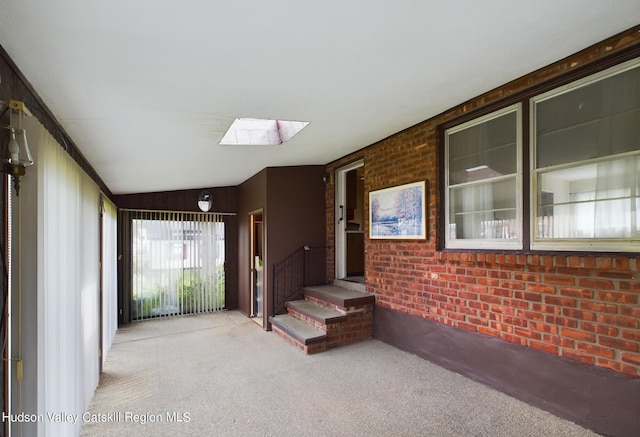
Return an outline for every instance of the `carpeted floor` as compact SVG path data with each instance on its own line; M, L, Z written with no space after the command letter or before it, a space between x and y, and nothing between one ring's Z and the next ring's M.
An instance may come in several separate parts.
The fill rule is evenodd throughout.
M589 431L376 340L371 340L308 357L290 346L274 334L265 331L238 312L219 312L212 314L136 323L118 332L104 368L104 372L86 418L94 421L84 422L80 436L422 436L454 437L467 436L546 436L596 436Z

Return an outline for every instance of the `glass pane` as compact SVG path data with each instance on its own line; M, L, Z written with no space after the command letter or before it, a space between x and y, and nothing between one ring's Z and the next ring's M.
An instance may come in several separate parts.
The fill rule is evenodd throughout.
M497 182L473 184L473 185L449 189L450 212L449 235L450 239L520 239L520 232L517 220L517 198L516 177Z
M171 214L169 218L165 212L149 213L148 219L132 219L132 303L134 320L183 314L208 312L223 308L225 303L224 248L224 223L216 214L182 213Z
M537 103L535 108L536 124L536 158L537 168L541 168L632 151L640 149L640 67L629 70Z
M517 173L517 112L511 112L498 117L451 134L448 137L449 150L448 154L449 184L452 185Z
M640 159L637 155L625 158L542 173L538 175L538 187L536 211L535 236L540 239L555 238L583 239L588 238L637 238L640 229Z

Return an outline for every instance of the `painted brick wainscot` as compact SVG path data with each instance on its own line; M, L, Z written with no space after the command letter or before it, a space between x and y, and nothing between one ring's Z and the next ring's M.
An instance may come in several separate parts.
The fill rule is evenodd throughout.
M424 241L365 239L365 274L367 291L376 295L374 337L421 356L605 435L640 435L640 254L634 253L445 250L441 237L444 233L442 210L443 126L490 108L497 109L555 86L548 84L569 81L640 56L640 25L574 55L499 87L448 111L329 164L327 170L330 175L341 167L360 159L364 160L365 208L368 212L368 195L370 191L423 180L427 181L428 238ZM335 187L328 183L326 194L328 262L328 278L334 277Z

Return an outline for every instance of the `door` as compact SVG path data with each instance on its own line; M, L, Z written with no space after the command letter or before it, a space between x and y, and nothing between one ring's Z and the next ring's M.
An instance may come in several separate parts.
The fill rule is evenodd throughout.
M264 246L263 211L261 210L250 213L251 245L250 255L251 279L251 316L258 324L263 325L264 303L264 286L265 282L264 259Z
M359 282L364 282L364 195L364 162L360 160L337 170L336 183L336 279L341 279Z
M131 266L132 283L131 294L134 320L141 320L187 314L198 314L220 310L225 307L225 238L224 222L222 214L166 211L143 211L129 210L132 231Z

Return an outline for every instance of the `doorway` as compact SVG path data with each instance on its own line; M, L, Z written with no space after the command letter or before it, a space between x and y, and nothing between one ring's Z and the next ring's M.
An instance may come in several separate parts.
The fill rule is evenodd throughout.
M365 223L364 198L364 161L360 160L337 170L336 183L336 279L345 280L353 282L364 283L364 227Z
M264 240L263 209L250 213L250 227L251 231L250 242L251 242L250 255L251 296L250 317L261 326L263 326L264 303L264 286L265 282L264 259Z

